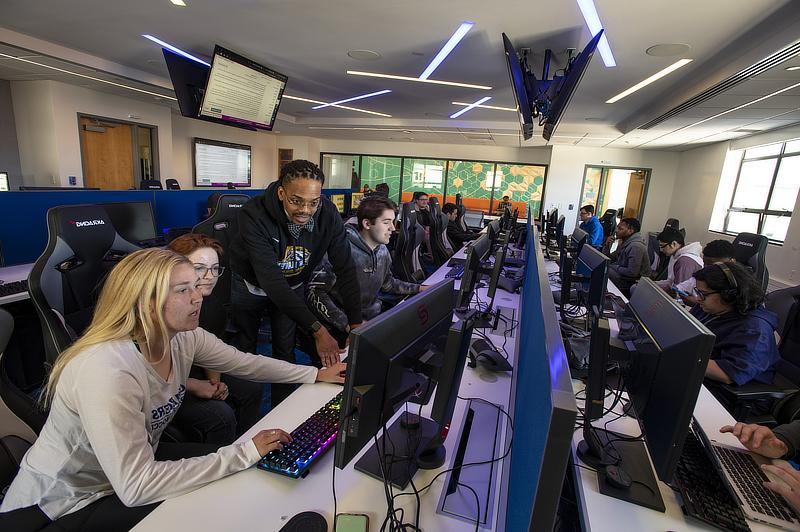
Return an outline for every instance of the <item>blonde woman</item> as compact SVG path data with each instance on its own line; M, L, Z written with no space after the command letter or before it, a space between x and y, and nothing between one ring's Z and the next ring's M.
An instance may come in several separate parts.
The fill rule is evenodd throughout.
M169 444L159 444L159 438L183 400L191 364L256 381L294 383L322 381L342 382L343 363L320 370L241 352L197 327L202 300L196 271L187 258L167 250L147 249L129 255L111 272L101 292L92 322L82 337L60 355L53 367L42 398L51 408L42 433L27 454L0 507L0 529L20 532L47 528L54 521L60 530L91 531L129 530L160 502L254 465L263 455L289 441L289 435L281 429L262 430L251 440L204 454L211 446L201 444L168 450ZM196 456L178 461L159 461L159 456Z

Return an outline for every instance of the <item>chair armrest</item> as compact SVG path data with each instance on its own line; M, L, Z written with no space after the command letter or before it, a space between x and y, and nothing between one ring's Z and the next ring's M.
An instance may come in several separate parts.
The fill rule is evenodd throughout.
M728 397L737 401L753 401L763 399L781 399L790 393L797 391L797 388L788 388L776 386L773 384L766 384L755 382L751 382L741 386L730 384L718 384L717 388Z

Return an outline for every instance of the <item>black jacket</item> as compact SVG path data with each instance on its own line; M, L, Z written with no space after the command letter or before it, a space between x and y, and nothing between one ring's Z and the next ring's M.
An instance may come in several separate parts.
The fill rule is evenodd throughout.
M288 230L288 219L277 194L278 183L273 181L262 195L254 197L244 205L239 214L239 233L232 241L230 253L231 268L249 283L262 289L273 302L301 327L308 329L317 319L300 295L292 290L306 284L326 253L338 279L338 283L342 296L344 310L351 324L361 323L360 291L354 263L352 259L342 220L336 208L327 197L323 197L320 205L313 217L315 224L312 232L302 231L299 239L295 240Z
M477 239L480 235L480 234L462 230L457 220L450 220L446 230L447 236L453 246L454 251L458 250L463 246L465 242Z

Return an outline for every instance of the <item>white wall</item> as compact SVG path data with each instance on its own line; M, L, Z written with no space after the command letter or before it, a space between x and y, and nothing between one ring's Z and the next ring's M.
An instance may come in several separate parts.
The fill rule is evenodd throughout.
M729 142L723 142L681 153L678 175L670 203L670 211L674 217L678 218L686 229L688 238L705 243L712 240L723 238L730 240L734 238L708 231L726 154L730 146ZM769 244L767 255L767 265L772 280L791 285L797 285L800 280L800 224L800 216L796 215L792 217L785 242L782 246ZM763 142L774 142L794 137L776 138L774 132L763 137ZM746 145L753 146L764 143L753 137L749 137ZM795 204L795 213L800 209L800 205Z
M662 227L665 220L673 215L669 212L669 205L672 195L680 157L680 153L645 150L605 148L585 148L574 146L553 146L546 186L544 204L546 209L558 207L560 213L566 215L565 232L571 232L577 219L585 165L618 166L652 169L644 209L642 225L644 231ZM568 210L570 204L574 207Z
M16 81L11 83L11 93L14 112L22 178L25 185L51 186L60 184L58 165L58 152L56 143L55 124L52 96L52 81Z

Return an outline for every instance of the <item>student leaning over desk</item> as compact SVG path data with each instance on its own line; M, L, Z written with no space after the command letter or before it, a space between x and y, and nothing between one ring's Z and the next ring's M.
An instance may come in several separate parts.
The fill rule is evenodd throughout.
M343 363L319 370L237 351L197 326L202 300L197 273L187 258L167 250L147 249L130 254L112 270L101 292L92 322L82 337L60 355L50 374L43 397L51 410L41 434L23 458L21 467L0 508L0 529L21 532L46 529L55 520L55 530L86 531L128 530L155 508L156 503L188 492L255 464L260 458L291 438L281 429L262 430L248 441L219 448L205 444L179 444L159 443L160 436L184 399L189 371L192 364L224 373L263 382L342 382Z

